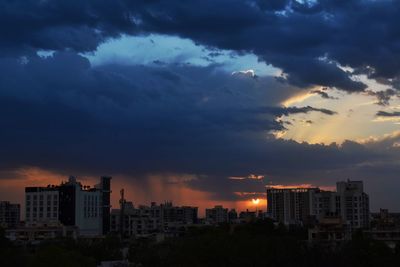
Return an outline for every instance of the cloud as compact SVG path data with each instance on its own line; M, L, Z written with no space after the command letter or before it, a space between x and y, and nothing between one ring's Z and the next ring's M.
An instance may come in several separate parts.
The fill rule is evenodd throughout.
M400 64L398 31L400 3L396 1L323 0L313 3L306 1L233 1L229 0L159 1L98 0L82 1L28 1L1 1L0 6L0 53L0 141L0 169L8 175L15 169L36 167L61 176L71 173L94 176L109 173L137 181L146 181L149 173L179 175L183 173L196 178L178 182L197 192L209 192L214 199L238 200L237 192L262 193L264 181L277 181L290 184L307 183L332 183L340 178L368 179L372 192L383 179L398 184L396 175L399 171L398 139L362 143L347 141L342 144L311 144L273 138L271 132L286 129L281 117L300 113L305 116L311 112L334 117L336 110L312 106L282 107L280 103L315 86L332 87L350 93L365 92L367 86L356 77L363 74L391 88L374 94L385 106L398 90ZM122 36L144 36L152 34L185 37L212 51L231 51L243 55L251 53L280 70L280 77L254 76L251 72L232 75L210 64L205 67L193 66L177 61L146 65L102 63L94 66L83 56L95 51L102 44ZM230 177L248 177L252 172L266 179L226 179ZM379 111L376 116L397 117L397 112ZM386 186L389 195L398 195L393 186ZM41 50L53 55L46 57L36 56ZM320 91L314 92L325 98L330 96Z
M285 115L301 113L307 113L313 111L317 111L322 113L326 115L333 115L338 113L336 112L328 109L322 108L316 108L309 106L305 106L307 107L290 107L286 108L287 112Z
M252 159L262 155L266 137L272 131L284 129L284 124L276 119L284 115L314 112L332 116L335 112L327 109L310 107L282 107L278 104L299 89L280 84L272 77L262 77L256 78L226 73L213 67L196 67L184 65L140 66L104 65L93 67L86 58L72 52L57 52L48 57L29 56L24 64L17 60L0 59L0 82L3 89L0 93L0 116L3 130L0 134L0 141L3 151L1 166L5 169L24 166L33 166L65 172L72 171L91 175L105 173L135 174L153 172L194 173L198 174L207 173L211 175L222 173L228 176L230 165L241 162L235 169L245 168L243 172L250 173ZM220 161L218 169L214 165L216 161Z
M390 100L391 100L393 96L399 96L400 94L400 93L395 90L391 89L385 89L387 90L378 91L374 91L368 90L367 93L368 95L375 96L377 99L377 104L383 106L387 106L390 104Z
M133 2L124 0L108 1L31 1L1 3L0 14L1 20L0 35L5 36L0 43L3 53L19 55L37 50L73 50L82 52L93 51L102 43L122 35L136 35L154 33L182 36L207 46L243 52L253 52L261 59L282 70L284 75L282 79L293 85L305 87L317 85L335 88L349 92L363 92L367 86L353 78L353 74L367 74L369 78L395 86L398 79L400 66L397 32L399 3L395 1L342 1L324 0L314 2L306 1L231 1L223 0L191 1L187 3L180 1L137 1ZM350 67L353 71L344 71L340 66Z
M57 52L46 58L35 56L27 57L25 62L8 59L0 59L0 119L1 123L0 144L2 151L0 156L1 180L19 179L18 170L30 168L39 168L47 173L56 173L58 177L72 174L91 177L110 174L130 184L135 184L150 192L153 184L148 182L150 176L167 177L159 183L177 184L185 192L206 193L208 199L216 201L242 201L247 197L234 192L249 192L260 198L264 192L264 184L270 182L285 184L309 183L320 185L332 184L340 177L362 178L380 170L384 174L378 177L392 177L391 173L383 169L395 170L398 157L397 139L389 143L378 142L365 144L347 141L340 145L332 145L300 143L290 140L275 139L269 132L285 128L279 117L315 112L334 117L335 111L310 106L300 107L283 107L278 104L300 90L283 84L272 77L253 77L232 75L212 67L198 67L183 65L128 66L112 65L91 66L88 60L78 54ZM246 177L246 179L229 179L229 177ZM169 177L184 177L178 180Z
M337 99L335 100L339 99L337 97L333 97L331 96L326 92L322 90L314 90L310 92L316 94L317 94L321 96L322 98L327 99ZM325 88L324 90L326 90Z
M392 112L379 111L375 114L378 116L383 117L400 117L400 112Z

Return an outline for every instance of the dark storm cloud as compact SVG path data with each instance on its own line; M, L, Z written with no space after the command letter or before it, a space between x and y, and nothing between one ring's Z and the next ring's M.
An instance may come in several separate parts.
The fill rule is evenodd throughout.
M382 197L379 191L385 190L387 198L396 199L398 195L397 189L392 186L398 184L399 160L400 134L395 135L379 140L374 140L361 144L351 141L346 141L340 146L334 144L328 145L312 145L305 143L300 144L292 141L275 140L274 142L269 142L265 148L266 152L264 168L258 168L254 165L256 173L264 175L263 179L259 180L249 179L225 179L220 176L203 176L188 182L188 185L196 189L214 193L215 199L238 200L252 198L234 192L253 192L261 195L265 193L264 185L272 184L311 184L317 186L334 186L337 180L354 179L364 180L367 190L374 198L372 205L375 210L382 204L378 199ZM384 203L391 208L398 209L394 203Z
M385 117L400 117L400 112L392 112L379 111L375 114L378 116Z
M73 49L79 51L90 51L95 50L99 43L110 37L116 37L123 33L133 33L136 29L134 20L130 13L127 1L117 1L91 0L85 1L73 0L69 1L55 0L43 1L28 0L24 1L0 1L0 33L2 37L0 46L6 50L2 52L9 52L18 53L18 49L29 50L39 49L56 50Z
M229 180L229 176L247 176L251 173L265 174L268 179L282 182L305 181L317 181L332 172L337 172L358 166L377 166L375 162L381 160L391 161L397 157L395 153L388 154L388 150L369 147L351 141L331 145L300 143L294 141L275 139L268 133L272 130L284 130L284 122L278 122L275 118L301 113L318 112L331 117L336 112L308 106L286 108L276 105L299 89L284 86L271 77L261 77L257 79L244 75L232 75L224 73L213 67L195 67L183 65L151 66L127 66L111 65L92 67L84 57L71 53L55 53L52 58L28 57L25 62L7 59L0 60L0 119L1 123L0 142L2 149L0 160L1 168L5 171L27 166L34 166L64 174L97 175L108 173L140 178L152 173L188 173L198 177L184 183L189 187L210 192L215 199L243 199L244 195L236 192L262 192L264 180L248 179L241 181Z
M248 1L230 0L156 1L57 0L39 1L0 1L0 148L0 167L4 173L25 166L34 166L63 173L77 173L81 175L120 174L140 178L151 172L196 174L199 178L186 182L190 187L210 192L225 199L237 199L236 191L248 192L261 190L257 180L233 181L226 178L233 175L246 176L252 173L265 174L269 181L294 182L298 181L323 182L349 178L358 179L380 177L394 178L399 171L398 138L365 144L347 141L340 145L312 144L276 139L269 134L273 130L285 130L284 123L276 118L299 113L319 112L332 117L335 111L317 107L283 107L278 104L302 89L314 85L332 87L349 92L365 92L366 85L352 78L352 74L362 74L394 88L377 95L385 105L399 87L400 73L400 1L322 0L314 4L291 1ZM169 34L188 38L209 48L229 49L239 53L251 52L284 72L281 77L250 77L246 75L229 75L212 66L203 68L155 62L155 66L131 66L109 65L93 67L88 60L76 53L94 51L101 43L124 34L135 35L150 33ZM56 50L54 57L42 58L36 56L37 50ZM377 116L397 116L396 112L391 113L380 111Z
M87 59L74 53L56 53L52 57L43 58L36 56L29 57L24 61L5 59L0 60L0 113L1 123L0 142L2 149L1 164L3 168L21 167L25 165L60 170L73 170L85 173L100 172L117 172L127 174L153 172L203 173L229 175L229 169L251 171L254 160L263 162L266 137L270 131L285 129L283 123L276 120L280 116L300 113L319 112L326 115L335 115L334 111L311 107L282 107L277 105L298 89L283 86L272 77L261 77L257 79L243 75L231 75L212 67L193 67L184 65L150 66L128 66L110 65L91 67Z
M243 52L253 52L261 59L283 70L285 75L282 79L298 86L308 86L317 85L336 88L350 92L365 91L366 85L361 82L351 79L351 73L340 69L337 64L353 68L357 74L363 73L382 82L393 83L398 79L400 67L399 22L400 1L371 1L353 0L349 1L323 0L314 3L306 1L302 3L293 0L281 1L231 1L225 0L167 1L130 1L126 0L106 1L31 1L2 1L0 9L0 33L3 37L0 42L4 52L12 50L25 51L39 49L58 50L73 49L77 51L91 51L108 38L126 34L155 33L179 35L211 47L215 47Z
M277 11L284 10L286 7L290 2L289 0L260 0L256 1L256 3L262 10L275 11Z

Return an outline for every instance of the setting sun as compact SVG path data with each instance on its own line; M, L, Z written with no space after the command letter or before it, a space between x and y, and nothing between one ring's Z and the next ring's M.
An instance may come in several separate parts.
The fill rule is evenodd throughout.
M258 199L254 199L253 197L252 202L252 203L256 205L259 204L260 200L261 199L256 198Z

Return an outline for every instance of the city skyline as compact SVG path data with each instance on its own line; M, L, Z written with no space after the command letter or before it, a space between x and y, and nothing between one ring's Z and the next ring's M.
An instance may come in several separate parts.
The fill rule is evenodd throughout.
M259 207L265 205L265 185L317 187L331 189L338 180L362 180L371 199L371 211L377 211L381 208L399 212L400 160L400 9L400 1L338 0L245 0L146 1L142 0L89 1L0 1L0 162L0 200L22 203L24 187L57 183L74 173L87 184L94 184L98 177L105 174L114 177L114 188L126 188L127 198L140 203L171 201L178 204L189 203L204 208L217 204L242 210L253 207L252 199L260 199Z
M109 186L111 190L110 197L110 210L120 209L121 205L121 192L123 192L124 201L128 201L132 205L136 207L146 206L149 207L158 204L172 203L181 206L196 207L200 218L207 218L207 210L213 207L223 207L229 210L235 210L238 212L248 211L253 212L261 212L265 214L269 214L268 199L272 196L267 192L309 192L307 191L324 194L334 194L339 193L340 188L344 188L339 184L356 184L361 183L361 192L363 192L363 181L348 181L336 181L336 189L334 186L321 188L307 184L295 185L263 185L264 193L257 197L248 196L249 199L243 201L242 205L234 204L227 202L216 202L211 201L197 205L193 203L190 199L182 201L174 202L170 199L154 198L147 198L144 200L139 200L130 194L124 187L118 188L114 185ZM96 185L89 185L79 178L75 176L71 176L52 184L38 184L25 187L23 191L24 196L22 202L15 201L21 206L21 219L27 220L25 210L27 210L26 203L26 196L27 192L38 192L42 190L47 191L48 189L50 194L54 194L54 190L58 191L63 185L74 184L79 185L84 192L97 192L101 188L99 183L92 182ZM379 210L371 210L371 212L377 212L382 209L386 209L386 207L380 207ZM0 201L10 201L10 199L1 199ZM370 203L368 199L368 212ZM117 185L122 185L117 182Z

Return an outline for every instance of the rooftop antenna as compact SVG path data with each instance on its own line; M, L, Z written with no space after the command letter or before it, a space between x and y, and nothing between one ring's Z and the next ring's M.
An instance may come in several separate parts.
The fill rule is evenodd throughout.
M124 235L124 221L125 207L126 201L124 197L124 189L121 189L120 192L120 201L119 199L120 207L120 217L119 225L120 235L122 239Z

